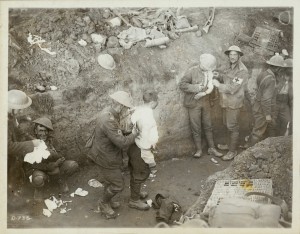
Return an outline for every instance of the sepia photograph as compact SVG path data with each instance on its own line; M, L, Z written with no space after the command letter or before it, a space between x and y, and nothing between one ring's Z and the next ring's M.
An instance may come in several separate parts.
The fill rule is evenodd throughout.
M190 229L196 233L212 228L237 229L257 228L278 233L299 233L299 187L299 164L296 122L297 89L296 56L296 16L299 10L294 1L271 2L267 5L237 5L235 1L228 5L213 2L209 5L166 2L162 4L152 4L148 1L109 2L43 1L1 1L1 64L2 148L1 176L2 180L2 228L5 232L40 229L50 232L55 229L75 229L77 233L94 228L99 234L114 229L114 234L130 228L132 234L142 231L163 232L171 227L177 234Z

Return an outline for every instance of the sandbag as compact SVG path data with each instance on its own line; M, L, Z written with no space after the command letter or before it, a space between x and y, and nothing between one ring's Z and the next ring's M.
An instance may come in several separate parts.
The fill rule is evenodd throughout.
M274 228L279 227L279 220L281 212L280 206L271 204L262 204L239 198L224 198L219 205L215 207L210 211L209 218L209 223L210 227L225 228L252 228L265 227Z

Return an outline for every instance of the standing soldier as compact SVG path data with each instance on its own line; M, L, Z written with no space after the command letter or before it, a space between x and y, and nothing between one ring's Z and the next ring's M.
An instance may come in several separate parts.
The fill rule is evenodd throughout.
M234 46L228 47L230 48L224 52L229 58L229 67L217 78L223 83L221 83L216 79L212 80L215 87L216 86L221 94L220 97L220 104L223 110L223 122L227 127L230 133L230 141L229 145L218 145L219 149L229 149L228 153L221 158L224 160L230 160L234 158L237 154L237 147L239 139L239 127L240 111L244 104L244 96L245 86L248 80L248 70L244 64L242 63L240 59L243 54L238 46Z
M22 199L22 185L24 181L24 172L22 166L23 161L26 154L31 152L42 142L36 139L28 141L20 142L21 135L23 135L19 128L18 129L19 124L16 117L23 110L31 105L32 101L25 93L19 90L10 90L8 93L8 135L7 133L8 166L8 205L16 206Z
M122 113L133 107L132 99L129 93L122 91L118 91L109 96L113 99L112 107L105 108L97 119L92 143L88 152L88 157L92 159L98 166L100 171L101 171L105 181L105 186L103 195L99 200L99 208L102 213L107 219L114 218L117 216L113 208L117 208L121 205L117 202L112 202L112 199L116 194L121 192L124 188L124 180L122 174L121 167L123 163L122 158L122 151L134 143L138 134L136 129L134 127L130 135L123 135L120 124L120 117Z
M283 57L276 53L274 56L273 56L266 62L268 65L267 69L262 71L257 78L257 91L255 99L253 104L252 109L254 120L254 125L250 137L248 141L244 146L245 149L251 146L262 140L265 135L272 137L276 135L276 124L275 126L276 118L275 108L276 102L276 94L275 87L276 81L275 74L277 75L284 63Z
M211 109L209 99L209 95L213 89L212 79L213 75L212 71L216 68L216 59L213 55L209 54L201 54L200 57L200 64L189 69L187 73L183 77L179 84L180 89L185 93L184 101L184 105L188 110L189 117L191 129L195 145L197 150L193 157L200 158L202 155L202 145L201 134L202 130L201 125L203 124L205 134L209 145L208 154L212 154L221 158L222 154L216 150L214 143L213 137L211 117Z
M293 60L291 59L288 59L284 60L284 65L283 72L282 76L279 76L279 80L277 80L277 86L276 107L277 125L278 135L289 135L292 133L291 128L292 124L293 108L293 90L292 86L293 66Z

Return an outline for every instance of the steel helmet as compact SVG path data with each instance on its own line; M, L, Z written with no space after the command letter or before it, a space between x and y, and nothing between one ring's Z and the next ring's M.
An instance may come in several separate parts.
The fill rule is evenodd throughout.
M42 118L39 118L33 121L35 123L43 126L53 131L53 126L51 120L45 117L40 117Z
M28 107L32 104L32 101L30 97L29 97L23 92L19 90L12 90L8 91L8 108L13 109L24 109Z
M119 103L127 107L132 108L133 106L133 102L132 98L130 94L124 91L118 91L110 95L110 97Z
M243 56L243 52L241 50L238 46L232 45L234 46L231 46L228 48L229 49L224 52L226 55L229 55L230 51L235 51L240 53L240 56Z
M98 56L98 63L104 68L109 70L113 70L116 66L115 62L112 56L108 54L102 54Z
M202 67L207 70L210 71L212 71L216 69L216 59L213 55L209 54L204 54L200 55L200 61L201 67Z
M285 61L284 59L283 67L288 68L292 68L293 66L293 59L286 59Z
M280 53L276 53L275 55L271 57L268 61L265 62L268 64L274 66L280 67L284 67L284 61L283 57L278 54Z

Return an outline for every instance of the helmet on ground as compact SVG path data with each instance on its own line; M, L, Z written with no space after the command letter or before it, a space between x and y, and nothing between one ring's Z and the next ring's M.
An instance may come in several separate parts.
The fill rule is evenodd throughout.
M283 67L288 68L292 68L293 66L293 59L286 59L285 61L284 59Z
M268 61L265 62L268 64L274 66L280 67L284 67L284 61L283 57L278 54L280 53L276 53L275 55L271 57Z
M32 104L32 101L30 97L29 97L23 92L19 90L12 90L8 91L8 108L13 109L24 109L28 107Z
M118 91L110 95L109 96L116 101L121 104L127 107L132 108L133 106L133 102L132 98L130 94L124 91Z
M39 118L33 121L35 123L43 126L53 131L53 126L51 120L45 117L40 117L42 118Z
M243 56L243 52L241 50L238 46L232 45L234 46L231 46L228 48L229 49L224 52L226 55L229 55L230 51L234 51L239 52L240 56Z
M204 54L200 55L200 63L201 67L202 67L207 70L210 71L212 71L216 69L216 59L213 55L209 54Z
M98 56L98 63L104 68L109 70L113 70L116 66L115 62L112 56L108 54L102 54Z

